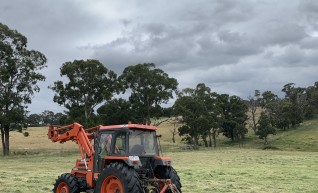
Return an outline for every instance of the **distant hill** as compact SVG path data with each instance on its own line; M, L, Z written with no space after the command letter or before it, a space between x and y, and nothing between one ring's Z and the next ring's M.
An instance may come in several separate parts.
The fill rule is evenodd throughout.
M265 148L281 150L296 151L318 151L318 116L316 119L308 120L303 123L297 128L291 128L286 131L277 130L277 135L271 135L268 137L269 145L264 146L264 141L258 138L254 133L252 129L249 129L249 131L244 142L241 144L236 143L232 143L229 139L220 134L217 139L217 148L222 147L233 147L250 148L261 149ZM180 137L176 134L176 143L172 143L172 130L175 125L168 123L164 123L158 127L158 133L163 135L161 141L164 149L173 150L177 150L187 146L187 145L182 142ZM206 147L200 146L201 149Z
M280 131L277 135L271 138L272 144L274 146L280 149L287 150L291 150L312 151L318 151L318 118L312 120L308 120L303 123L298 127L284 132Z
M282 131L278 130L277 134L273 136L269 136L268 140L270 144L267 148L280 150L295 151L311 151L318 152L318 117L315 119L306 121L296 128L292 128L287 131ZM11 149L12 154L40 153L41 152L78 152L76 144L71 142L68 142L64 144L52 143L47 137L47 127L31 127L26 130L29 134L27 138L21 133L15 131L10 133ZM175 125L169 122L165 122L158 127L158 134L163 136L160 138L163 152L174 151L178 151L188 149L189 146L185 144L181 141L181 137L177 134L175 137L176 143L172 143L172 131ZM264 149L264 141L258 138L250 128L245 140L242 144L233 143L221 134L217 138L217 148L225 148L229 147L240 148ZM203 146L200 146L200 149L207 149ZM181 125L175 124L176 129Z

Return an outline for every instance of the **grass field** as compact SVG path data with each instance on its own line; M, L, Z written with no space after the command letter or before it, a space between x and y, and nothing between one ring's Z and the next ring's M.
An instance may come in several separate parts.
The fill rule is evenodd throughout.
M273 151L266 151L247 149L231 149L220 149L208 151L188 152L176 152L169 154L174 159L174 166L180 175L183 186L183 193L230 192L236 192L240 193L247 192L251 193L286 192L318 192L318 157L317 153L309 152ZM69 172L74 165L74 160L78 157L74 154L60 153L62 154L42 154L23 156L14 156L0 159L0 192L13 193L44 193L51 192L56 177L62 173Z
M169 130L170 125L166 124L161 125L158 132L163 135L161 142L165 150L163 155L172 157L174 161L174 166L181 178L183 193L231 192L244 193L242 192L254 193L271 192L275 193L286 192L318 192L318 152L318 143L315 137L318 133L318 120L313 120L303 124L300 128L292 130L288 132L279 132L276 136L272 136L270 140L273 146L277 147L280 150L262 150L262 141L249 134L246 141L240 149L237 144L232 144L231 147L225 147L229 141L220 135L218 139L218 148L214 149L204 149L197 151L182 151L178 148L184 145L180 141L180 137L177 136L177 144L171 144L171 134ZM70 171L79 155L77 148L76 143L68 142L64 144L52 143L46 136L47 128L29 128L30 137L24 137L21 133L15 132L11 132L11 151L13 155L9 157L0 157L0 192L17 193L44 193L51 192L54 183L57 176Z

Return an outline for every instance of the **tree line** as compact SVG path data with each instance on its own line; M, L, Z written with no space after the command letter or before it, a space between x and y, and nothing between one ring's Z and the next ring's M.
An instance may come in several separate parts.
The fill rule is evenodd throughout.
M47 110L40 114L28 114L27 105L31 103L34 93L39 92L38 81L45 81L45 77L40 72L46 65L46 59L44 55L37 51L27 49L27 38L15 30L11 30L7 26L0 23L0 106L0 126L3 151L3 155L9 155L9 131L13 129L12 125L21 125L27 123L27 125L68 124L76 121L88 127L102 124L106 125L126 123L130 122L151 125L161 123L160 117L178 117L181 126L172 131L173 136L179 134L186 143L192 144L196 149L201 143L208 147L216 146L217 136L221 133L232 141L243 141L248 130L248 111L250 111L253 131L266 142L268 134L275 134L276 129L286 130L300 124L303 120L312 118L317 114L318 104L318 82L307 88L301 88L292 83L286 84L282 90L286 96L281 99L270 91L261 92L256 90L255 95L244 101L241 97L217 93L203 83L199 83L195 88L186 88L178 91L178 81L151 63L138 64L126 67L120 75L109 69L98 60L77 60L66 62L60 68L61 80L55 81L49 87L55 94L52 101L66 108L64 113L57 113ZM173 98L177 96L174 105L165 109L161 106ZM256 114L260 111L260 117ZM123 95L128 97L119 97Z

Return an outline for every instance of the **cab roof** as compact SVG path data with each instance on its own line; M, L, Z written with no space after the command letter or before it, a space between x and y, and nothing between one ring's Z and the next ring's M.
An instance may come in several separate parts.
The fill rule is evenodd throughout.
M99 130L106 130L121 129L125 128L130 129L138 129L145 130L149 130L153 131L158 129L154 126L152 126L137 124L124 124L122 125L115 125L105 126L101 126L100 125Z

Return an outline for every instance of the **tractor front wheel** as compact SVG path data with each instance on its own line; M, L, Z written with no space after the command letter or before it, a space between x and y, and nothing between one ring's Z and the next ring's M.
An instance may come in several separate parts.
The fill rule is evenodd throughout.
M116 163L112 163L105 168L99 176L98 180L97 181L96 187L94 192L97 193L139 193L143 192L139 178L137 172L133 169L128 167L122 163L114 162Z
M53 193L79 193L79 187L77 182L77 178L73 175L68 173L66 173L59 176L54 185Z
M177 173L175 169L173 167L169 166L157 166L155 170L155 176L160 179L171 179L171 181L177 188L180 193L182 193L181 189L182 185L181 186L180 178ZM159 184L160 191L163 188L164 184ZM169 189L164 192L166 193L171 193L173 192Z

